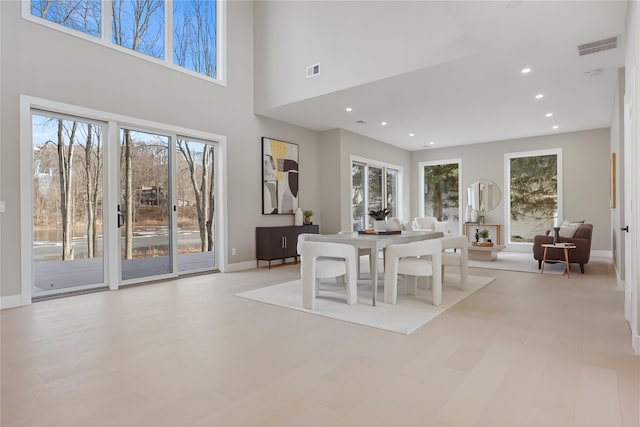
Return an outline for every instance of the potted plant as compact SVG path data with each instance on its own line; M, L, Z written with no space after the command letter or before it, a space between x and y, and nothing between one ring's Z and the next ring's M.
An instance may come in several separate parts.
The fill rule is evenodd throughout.
M374 219L374 230L379 231L386 231L386 218L390 215L391 211L389 208L382 208L377 210L373 210L373 209L369 211L369 215Z
M305 210L303 211L304 219L304 224L311 224L311 216L312 216L314 212L311 210Z
M489 237L489 231L486 229L485 229L478 231L478 233L477 234L480 239L481 242L486 242Z

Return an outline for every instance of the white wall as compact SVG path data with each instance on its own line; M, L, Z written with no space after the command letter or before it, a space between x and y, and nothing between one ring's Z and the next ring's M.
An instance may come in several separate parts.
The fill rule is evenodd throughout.
M340 220L341 192L336 190L340 188L342 170L340 167L340 130L336 129L320 133L318 145L318 156L317 160L319 168L319 174L317 178L317 182L319 187L319 195L318 200L320 205L316 207L310 207L316 212L321 212L313 219L318 221L321 227L320 233L334 233L342 230Z
M412 156L413 174L411 178L411 186L414 190L412 201L412 212L417 216L418 163L424 161L458 158L462 158L462 188L465 189L477 179L490 179L499 185L502 193L501 201L497 208L485 214L486 221L505 225L504 210L504 154L554 148L563 148L563 164L564 218L569 219L583 219L594 225L592 244L592 250L611 252L611 225L609 203L609 150L610 144L609 128L511 140L439 149L433 149L414 152Z
M219 85L21 19L19 1L4 2L0 4L1 15L0 28L2 60L0 66L1 116L0 138L2 150L0 161L0 195L7 203L7 212L0 215L0 252L0 297L20 294L20 224L30 218L21 218L19 206L19 99L22 94L45 99L226 136L228 145L228 248L237 248L237 255L228 257L229 264L255 260L255 225L293 225L293 216L262 216L261 211L261 136L268 136L300 144L300 202L302 206L316 206L318 188L316 184L318 133L257 116L253 113L253 2L228 2L227 29L227 87Z
M255 9L256 64L260 71L256 73L256 112L262 112L267 109L426 67L468 54L472 50L460 40L465 35L442 2L414 1L376 1L372 2L350 1L257 1ZM306 79L306 66L321 63L321 77Z

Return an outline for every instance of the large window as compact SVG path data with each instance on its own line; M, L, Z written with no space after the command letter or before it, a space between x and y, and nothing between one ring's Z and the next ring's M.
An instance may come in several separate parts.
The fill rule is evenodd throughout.
M448 229L452 231L460 230L460 200L461 190L460 169L461 161L457 159L455 160L446 160L431 162L423 162L419 164L420 176L420 192L421 202L419 210L421 216L432 216L438 218L438 220L448 222Z
M391 165L373 163L363 160L352 160L352 229L356 231L373 228L373 221L367 213L371 210L377 210L383 208L391 209L390 217L397 217L401 216L399 199L401 176L401 168Z
M48 26L112 47L116 46L126 48L127 52L164 61L168 65L173 66L215 79L220 79L219 60L220 56L220 20L222 3L218 0L177 0L173 1L153 0L33 0L24 3L23 17Z
M505 161L507 184L508 210L507 214L509 243L532 243L535 235L542 233L546 230L551 229L561 216L560 208L561 204L561 149L519 153L505 153Z

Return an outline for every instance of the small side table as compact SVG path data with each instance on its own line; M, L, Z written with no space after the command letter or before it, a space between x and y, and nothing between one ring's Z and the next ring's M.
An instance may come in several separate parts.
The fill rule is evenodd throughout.
M544 247L544 251L542 263L541 274L544 272L544 267L546 262L560 263L564 263L566 267L566 273L568 278L570 278L569 257L569 249L575 249L576 247L575 245L568 243L562 243L558 244L542 244L542 247ZM547 253L549 248L559 249L563 249L564 256L564 260L560 260L556 259L552 260L547 259Z

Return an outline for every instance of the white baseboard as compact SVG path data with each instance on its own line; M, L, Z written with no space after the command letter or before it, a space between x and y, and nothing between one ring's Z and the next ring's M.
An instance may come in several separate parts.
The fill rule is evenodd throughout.
M17 307L25 305L28 305L28 303L23 304L22 299L22 295L18 294L19 295L15 295L0 297L0 309L5 309Z
M237 263L230 264L226 264L222 272L234 272L248 270L256 268L256 262L255 260L253 261L249 261Z
M592 250L590 255L594 257L604 258L609 259L613 259L613 255L612 251L606 250Z

